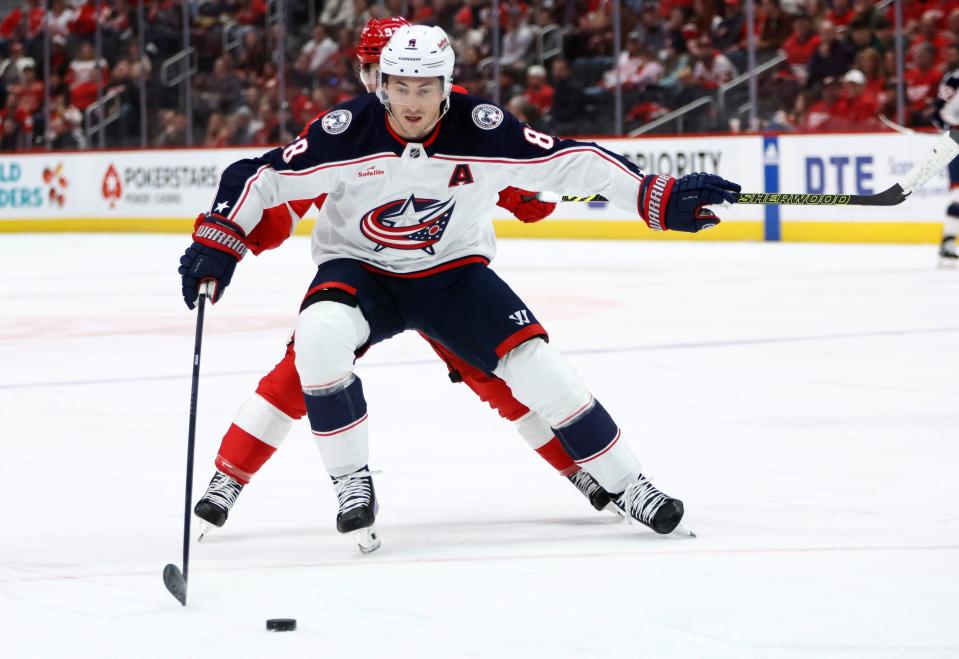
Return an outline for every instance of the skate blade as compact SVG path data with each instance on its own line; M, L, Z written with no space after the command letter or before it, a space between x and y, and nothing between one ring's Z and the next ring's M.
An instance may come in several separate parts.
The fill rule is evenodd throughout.
M669 535L673 536L686 538L690 537L694 538L698 536L691 530L685 526L681 523L677 525L677 526Z
M957 259L953 258L943 257L939 257L938 268L941 269L948 269L952 270L957 268Z
M364 554L368 554L380 548L382 542L378 539L374 526L354 531L349 534L357 544L360 550Z
M612 501L603 509L615 515L621 519L625 519L626 517L625 513L618 507Z
M202 541L206 535L216 527L208 522L204 521L199 521L199 527L200 531L198 535L196 540L198 543Z

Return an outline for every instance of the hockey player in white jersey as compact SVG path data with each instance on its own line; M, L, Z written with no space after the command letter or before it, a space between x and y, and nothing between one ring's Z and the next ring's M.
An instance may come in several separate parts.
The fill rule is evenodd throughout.
M947 49L946 72L939 85L935 106L934 123L940 128L946 130L959 127L959 44L952 44ZM939 253L942 263L955 265L959 259L956 247L956 240L959 235L959 157L949 164L948 169L950 184L950 201L943 224L943 233Z
M296 327L297 363L311 426L330 476L353 481L356 500L364 503L371 529L377 507L368 465L367 408L360 381L353 372L354 358L373 344L410 328L428 335L471 364L505 380L517 399L548 421L571 456L610 493L627 516L663 534L673 531L684 516L682 502L659 491L643 476L641 466L613 420L565 360L548 343L548 333L521 299L487 267L496 250L490 216L499 191L508 185L576 194L600 193L616 205L635 212L654 230L699 231L719 222L706 205L737 201L739 186L714 175L696 174L677 179L644 173L621 156L591 143L563 140L534 131L497 106L465 95L450 95L454 56L445 33L437 27L414 26L398 30L382 54L380 92L348 101L312 125L307 135L257 158L239 161L225 170L208 219L199 226L181 268L185 301L191 305L200 281L214 280L216 301L246 250L244 238L255 227L265 208L328 191L327 216L313 231L312 252L319 269L304 297Z

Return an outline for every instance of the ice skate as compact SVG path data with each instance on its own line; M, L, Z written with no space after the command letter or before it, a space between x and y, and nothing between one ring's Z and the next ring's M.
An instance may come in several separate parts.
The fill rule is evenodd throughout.
M215 527L223 527L243 485L231 477L217 470L214 475L205 493L194 507L194 514L200 518L200 533L196 541L201 541L207 533Z
M381 545L374 528L375 518L378 508L372 478L372 474L366 466L361 469L345 476L332 478L339 502L339 509L336 520L337 530L341 533L350 535L357 543L361 552L365 554L375 551Z
M939 250L939 267L955 268L959 259L959 254L956 249L955 237L947 235L943 237Z
M621 510L629 522L638 521L661 535L672 534L695 537L694 533L686 528L680 523L685 512L682 501L668 496L659 490L641 473L636 480L628 485L625 491L612 501Z
M596 481L593 477L583 470L580 470L566 477L589 501L593 508L599 511L606 510L620 517L624 516L622 511L614 504L610 495Z

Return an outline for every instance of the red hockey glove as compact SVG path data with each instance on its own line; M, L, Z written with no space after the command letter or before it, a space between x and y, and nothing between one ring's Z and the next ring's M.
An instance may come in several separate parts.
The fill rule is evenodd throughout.
M516 218L525 223L534 223L546 218L556 209L556 202L545 202L538 199L536 193L513 187L507 187L499 193L499 200L496 204L512 213Z
M695 173L676 179L672 177L659 175L647 175L641 184L638 199L638 209L641 216L650 228L660 231L671 230L686 232L695 232L712 227L720 222L719 218L705 206L724 202L735 203L742 187L713 174Z
M193 309L199 294L200 284L205 281L213 282L214 290L211 302L218 301L229 284L236 265L243 257L247 250L244 233L239 226L219 216L201 214L196 221L193 237L194 241L181 257L178 272L181 276L183 298L189 309Z

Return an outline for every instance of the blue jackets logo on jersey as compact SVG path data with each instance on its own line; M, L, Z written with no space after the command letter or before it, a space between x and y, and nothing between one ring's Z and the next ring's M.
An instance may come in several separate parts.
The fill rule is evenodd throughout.
M323 130L330 134L339 134L346 130L350 123L352 118L352 113L348 110L342 109L333 111L323 116L321 120Z
M476 125L483 130L490 130L494 129L500 125L504 118L503 112L496 106L489 104L482 104L476 106L472 111L472 117Z
M455 204L452 198L442 201L416 197L412 194L409 198L391 201L377 207L363 215L360 226L363 235L376 244L374 250L378 252L388 247L403 250L414 250L421 249L431 255L436 254L433 246L440 241L452 216Z

